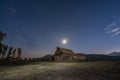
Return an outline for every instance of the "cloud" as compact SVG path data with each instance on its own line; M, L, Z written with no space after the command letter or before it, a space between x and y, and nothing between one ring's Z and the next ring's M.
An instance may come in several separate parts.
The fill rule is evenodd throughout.
M114 22L110 24L107 26L110 27L117 26L116 22Z
M120 35L120 20L119 19L107 25L105 29L104 29L108 35L110 35L112 37Z
M112 37L118 35L120 35L120 31L119 32L115 32L112 36L111 34Z
M114 33L120 30L120 28L113 28L111 31L111 33Z

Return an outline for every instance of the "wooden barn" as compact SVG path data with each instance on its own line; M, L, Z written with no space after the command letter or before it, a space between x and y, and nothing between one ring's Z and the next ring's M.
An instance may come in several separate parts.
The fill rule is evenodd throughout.
M76 61L74 62L79 61L84 61L88 58L87 57L83 55L79 55L75 54L72 50L63 48L57 47L57 51L56 49L54 56L53 54L52 60L60 62L69 62Z

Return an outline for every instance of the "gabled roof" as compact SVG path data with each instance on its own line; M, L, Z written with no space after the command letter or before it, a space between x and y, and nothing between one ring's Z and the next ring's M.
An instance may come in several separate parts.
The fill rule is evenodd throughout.
M72 50L59 47L57 47L57 50L59 50L63 53L73 55L75 55L73 51Z

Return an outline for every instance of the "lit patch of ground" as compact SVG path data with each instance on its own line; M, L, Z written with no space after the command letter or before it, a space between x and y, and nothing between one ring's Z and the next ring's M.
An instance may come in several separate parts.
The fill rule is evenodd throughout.
M16 66L0 66L0 80L119 80L120 78L120 61L103 61L99 62L87 62L71 63L62 63L46 62L38 62L35 64L26 65Z

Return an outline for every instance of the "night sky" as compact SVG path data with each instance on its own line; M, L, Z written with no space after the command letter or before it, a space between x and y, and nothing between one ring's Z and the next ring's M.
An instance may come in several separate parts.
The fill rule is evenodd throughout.
M37 57L42 56L48 54L52 54L54 53L57 46L59 46L65 48L71 49L76 53L80 53L78 52L84 53L91 54L89 53L102 54L108 54L109 52L116 51L120 51L120 0L0 0L0 30L8 35L7 36L3 41L3 44L7 44L16 48L22 47L22 51L23 57ZM61 43L62 39L67 39L68 43L64 44Z

